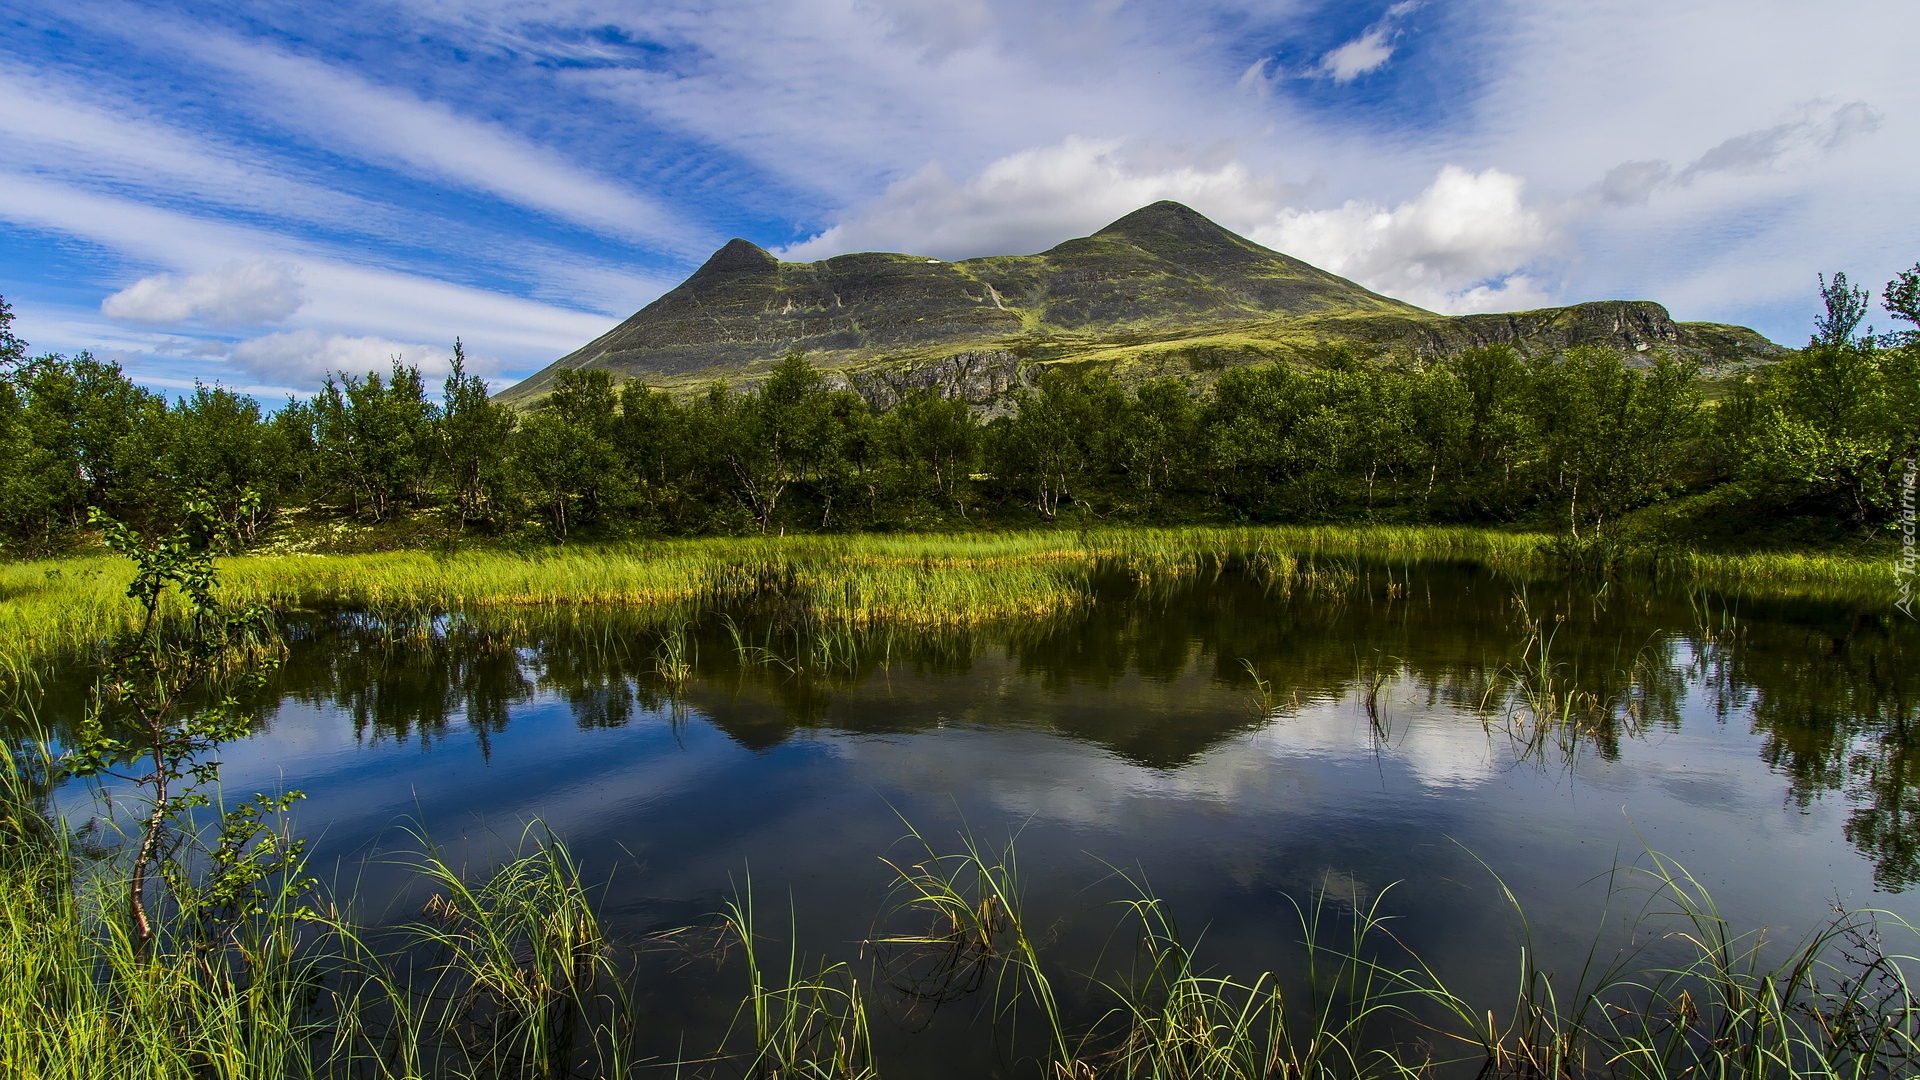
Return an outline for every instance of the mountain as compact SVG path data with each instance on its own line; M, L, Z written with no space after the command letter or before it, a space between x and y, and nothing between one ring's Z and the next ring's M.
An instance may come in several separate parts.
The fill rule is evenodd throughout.
M1392 298L1242 238L1182 204L1162 201L1135 211L1094 233L1029 256L991 256L954 262L894 253L857 253L809 263L785 263L745 239L730 240L685 281L597 339L498 395L522 404L545 394L557 369L600 367L675 391L690 391L720 377L751 383L794 347L873 396L887 397L910 386L936 385L979 401L1006 390L1033 364L1097 361L1131 377L1176 374L1202 384L1224 367L1308 355L1330 343L1350 343L1366 354L1436 356L1480 345L1508 342L1529 353L1591 342L1643 357L1656 349L1701 361L1710 372L1722 372L1784 355L1784 350L1744 327L1674 322L1662 306L1647 301L1612 301L1500 315L1443 316Z

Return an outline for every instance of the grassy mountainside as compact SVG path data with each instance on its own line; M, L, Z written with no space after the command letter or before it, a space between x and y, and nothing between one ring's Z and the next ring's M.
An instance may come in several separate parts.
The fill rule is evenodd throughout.
M1661 305L1642 301L1616 301L1501 315L1442 316L1391 298L1247 240L1178 203L1160 201L1093 233L1030 256L992 256L953 262L902 254L860 252L811 263L785 263L745 240L733 239L684 282L604 335L500 395L520 403L544 394L556 369L598 366L669 389L694 389L719 376L750 382L792 347L870 387L938 381L964 396L983 400L1007 388L1027 364L1102 361L1127 374L1181 374L1199 381L1223 367L1297 355L1327 343L1352 343L1372 352L1440 355L1479 345L1511 342L1527 352L1589 342L1643 355L1657 349L1698 359L1712 371L1770 359L1784 351L1745 327L1674 323Z

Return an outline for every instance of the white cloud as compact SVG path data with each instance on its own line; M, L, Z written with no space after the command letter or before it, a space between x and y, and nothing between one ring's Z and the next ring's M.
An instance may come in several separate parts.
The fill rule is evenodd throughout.
M1342 84L1350 82L1362 75L1381 69L1391 60L1399 33L1398 20L1419 6L1418 0L1404 0L1391 6L1380 20L1368 27L1357 37L1327 52L1315 67L1314 72Z
M228 354L229 361L254 375L297 385L314 385L336 371L360 377L371 371L385 375L395 357L420 367L424 374L442 374L448 360L447 348L415 343L405 343L375 336L356 336L305 329L267 335L236 343Z
M1335 208L1316 210L1286 209L1270 224L1251 230L1250 238L1357 281L1373 289L1435 310L1454 313L1546 303L1547 296L1524 270L1552 251L1557 234L1544 214L1525 205L1522 178L1494 168L1477 173L1448 164L1419 196L1390 209L1374 202L1354 200Z
M155 326L175 326L194 320L212 327L248 326L282 321L295 313L304 302L296 269L283 263L265 261L231 262L215 270L180 278L168 272L146 277L103 300L101 312L113 319Z
M1002 0L938 6L919 0L801 0L775 5L723 5L663 0L634 15L630 6L595 5L594 10L633 32L669 44L685 63L568 71L567 79L606 98L615 112L629 111L718 148L833 206L851 207L936 159L954 176L968 176L1022 148L1055 144L1070 135L1202 144L1246 135L1276 120L1272 110L1219 95L1216 75L1194 62L1203 49L1201 21L1185 16L1169 20L1163 7L1092 0L1039 4ZM516 14L495 16L493 25L516 35L513 48L540 53L542 44ZM936 39L943 33L957 34L949 50ZM1305 132L1292 149L1305 153Z
M1360 36L1328 52L1321 60L1319 70L1337 83L1345 83L1385 66L1392 56L1393 47L1389 39L1389 31L1382 27L1376 26L1368 29Z
M929 164L825 232L780 250L783 258L809 260L857 250L899 250L948 258L1031 252L1092 231L1144 205L1162 199L1178 200L1224 221L1258 220L1275 212L1290 188L1258 177L1237 161L1229 160L1210 168L1172 162L1189 155L1158 153L1122 142L1073 136L1057 144L1020 151L994 162L966 182L953 180L938 163Z
M623 316L672 285L672 280L476 225L407 211L281 173L286 163L265 160L215 136L174 127L127 100L90 100L82 88L0 67L0 156L5 171L40 186L48 196L55 185L109 191L150 204L193 204L203 221L233 208L272 221L279 231L317 224L328 233L431 248L521 277L536 297ZM204 269L204 257L172 242L151 245L155 259ZM139 237L120 237L115 246L140 250ZM31 204L11 214L0 207L0 218L31 216ZM287 248L323 246L283 238L276 242Z
M328 187L292 179L239 148L208 137L186 133L154 117L129 100L91 101L78 89L0 65L0 148L9 171L151 191L176 202L183 198L271 213L279 217L368 233L397 233L404 227L393 210Z
M273 45L136 7L27 0L20 17L82 40L109 23L133 48L71 51L31 78L72 71L62 109L57 95L0 93L0 160L38 178L161 206L245 206L250 221L325 220L353 229L354 206L326 199L326 188L359 189L389 220L382 237L454 254L455 266L542 279L530 291L567 302L568 281L532 266L524 251L544 242L507 215L459 231L428 198L385 204L391 169L453 193L482 192L609 235L652 234L602 194L623 192L650 213L666 199L704 200L769 244L839 226L795 251L887 246L947 255L1043 247L1173 191L1148 184L1175 171L1138 147L1230 145L1232 156L1189 166L1207 177L1236 164L1248 181L1183 199L1240 232L1276 227L1285 208L1329 215L1345 200L1394 220L1449 161L1527 179L1526 196L1559 239L1538 249L1567 258L1545 267L1518 252L1478 261L1488 276L1474 279L1459 252L1420 263L1425 301L1450 307L1639 295L1668 303L1680 317L1749 322L1788 312L1765 330L1785 340L1804 334L1816 268L1878 281L1913 262L1911 178L1920 167L1920 83L1910 76L1920 8L1907 0L1864 0L1840 15L1800 0L1467 5L1423 28L1419 56L1407 46L1414 21L1398 6L1333 51L1297 38L1326 8L1299 0L1212 0L1204 6L1066 1L799 0L714 6L697 0L418 0L346 9L370 31L320 64ZM406 285L394 295L327 290L310 274L299 324L402 340L439 340L442 334L400 325L441 303ZM1045 151L1074 136L1119 148L1107 173L1087 166L1085 199L1043 181ZM202 272L227 260L277 256L300 245L167 255L158 236L122 235L111 247L148 250L143 271ZM976 200L989 169L1025 154L1035 159L1005 212ZM1301 77L1363 80L1378 94L1328 107L1324 92L1301 94ZM285 187L309 149L353 159L321 181ZM1348 271L1393 292L1394 261L1377 252ZM633 288L602 267L594 305L612 311ZM336 266L379 257L340 243L328 252ZM200 128L202 146L140 136ZM465 301L440 326L473 328ZM0 194L0 217L37 214ZM383 324L355 322L362 298ZM1279 74L1259 50L1298 65ZM252 123L211 129L242 109ZM763 223L795 220L787 237Z

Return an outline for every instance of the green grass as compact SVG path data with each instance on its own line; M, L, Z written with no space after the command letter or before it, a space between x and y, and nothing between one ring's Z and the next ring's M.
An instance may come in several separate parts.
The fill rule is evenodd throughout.
M1256 563L1284 577L1305 556L1471 561L1517 572L1548 573L1556 569L1548 535L1472 528L1393 526L1280 526L1276 527L1065 530L705 539L567 546L523 551L473 547L454 554L409 551L332 555L254 555L221 560L224 589L234 600L266 602L279 610L355 610L393 616L617 605L657 613L662 626L682 622L697 610L776 594L821 623L937 629L1056 614L1087 603L1096 571L1118 567L1148 582L1227 564ZM83 652L131 623L135 606L123 595L130 564L115 556L0 564L0 683L18 686L41 664ZM1752 594L1890 598L1892 573L1884 560L1842 554L1683 554L1660 555L1654 572L1694 585Z

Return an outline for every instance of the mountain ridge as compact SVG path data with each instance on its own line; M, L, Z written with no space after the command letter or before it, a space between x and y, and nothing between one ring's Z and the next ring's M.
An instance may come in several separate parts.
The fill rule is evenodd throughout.
M1074 238L1032 255L999 255L952 261L902 253L864 252L793 264L742 238L730 239L685 280L606 333L497 396L522 405L542 395L561 368L600 367L683 393L722 377L752 383L786 351L799 348L850 386L865 388L896 383L895 376L989 354L999 374L985 384L938 382L945 392L988 398L1021 381L1020 370L1035 364L1099 362L1142 377L1171 373L1201 384L1224 366L1303 357L1330 344L1350 344L1369 354L1440 355L1477 345L1507 343L1529 352L1595 342L1635 356L1657 349L1702 361L1709 369L1739 368L1786 352L1746 327L1675 323L1663 307L1648 301L1610 301L1496 315L1444 316L1382 294L1233 233L1183 204L1163 200L1135 210L1087 236Z

